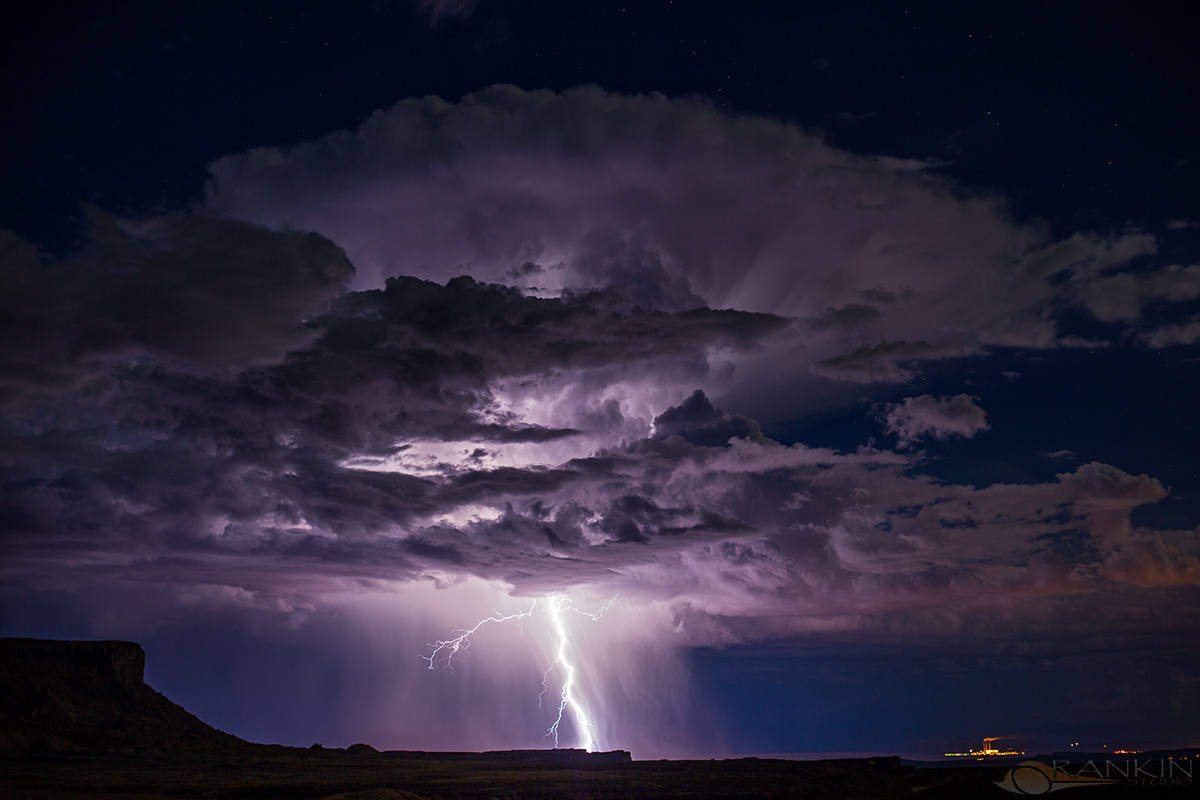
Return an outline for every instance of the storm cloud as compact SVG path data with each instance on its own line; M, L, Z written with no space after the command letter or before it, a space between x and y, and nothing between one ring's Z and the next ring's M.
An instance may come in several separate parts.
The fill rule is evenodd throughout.
M776 314L797 320L802 349L788 349L787 371L858 383L909 381L920 360L980 353L993 346L1052 347L1066 343L1056 318L1063 308L1080 307L1104 322L1136 323L1148 304L1176 304L1196 297L1195 267L1172 266L1146 271L1138 260L1157 252L1157 238L1137 231L1109 237L1083 232L1055 242L1041 225L1013 222L1001 199L967 191L936 174L936 164L852 154L830 146L819 136L776 120L729 115L704 99L616 95L591 87L556 93L497 86L450 103L434 97L406 100L372 115L361 127L287 149L264 147L213 162L207 204L219 212L274 227L286 225L319 231L343 246L360 271L357 285L366 289L400 273L441 281L460 273L544 291L612 288L644 308L683 310L703 305Z
M1143 232L1052 240L1039 225L1014 223L998 199L964 191L921 163L843 153L791 124L727 115L705 100L617 96L592 87L558 94L498 86L451 104L436 98L407 100L374 115L360 128L287 149L262 148L216 160L203 209L132 221L92 209L87 246L56 261L8 232L0 240L0 555L8 586L101 595L154 585L180 606L279 616L300 627L332 597L357 608L397 590L425 599L395 615L427 613L437 592L484 586L508 598L619 597L630 628L611 639L640 647L646 669L682 675L665 650L810 634L964 636L985 640L1000 628L1031 641L1051 629L1048 606L1082 633L1096 630L1095 603L1105 603L1109 632L1134 633L1145 609L1167 606L1178 587L1200 583L1196 532L1135 525L1134 512L1171 494L1157 478L1092 461L1043 481L972 483L934 479L916 445L991 430L985 409L972 395L913 395L879 412L894 449L868 441L846 450L778 442L728 400L736 391L780 395L798 413L812 406L818 385L844 392L916 380L923 362L1008 347L1036 350L1081 343L1059 331L1063 308L1113 326L1113 342L1190 343L1195 322L1145 332L1147 313L1197 298L1196 267L1147 267L1157 241ZM642 695L629 693L625 709L633 720ZM1166 626L1195 624L1185 611Z
M96 212L92 245L74 260L35 268L29 249L13 245L9 302L22 336L5 366L3 493L5 572L10 580L45 586L170 578L183 598L293 610L351 581L417 581L440 575L473 576L533 597L585 587L676 607L679 641L700 644L807 630L818 617L847 626L949 604L967 613L987 597L1086 591L1105 579L1143 586L1191 581L1191 539L1172 532L1132 533L1129 512L1168 493L1155 479L1092 463L1042 486L946 486L920 474L917 459L866 445L855 453L781 444L765 437L756 421L718 409L700 388L718 355L751 352L795 331L795 321L757 311L645 310L612 287L542 296L461 276L441 284L413 277L389 277L381 289L347 290L354 271L341 249L323 237L203 216L124 222ZM887 423L905 447L923 436L972 435L988 426L981 408L964 396L911 398L887 411Z

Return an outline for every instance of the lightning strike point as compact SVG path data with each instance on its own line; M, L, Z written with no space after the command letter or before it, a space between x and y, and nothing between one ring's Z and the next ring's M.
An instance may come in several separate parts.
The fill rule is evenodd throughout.
M559 744L558 729L565 711L569 709L575 720L583 749L588 752L594 752L596 748L594 730L596 726L589 718L586 711L574 694L575 667L567 658L567 647L569 640L562 618L562 611L566 608L571 608L568 600L552 597L549 602L549 614L558 642L555 660L547 670L546 676L557 665L561 665L565 674L565 679L562 686L557 717L546 735L553 736L556 749ZM592 619L599 619L598 614Z
M617 598L617 595L595 613L584 612L574 607L568 597L551 596L546 600L547 616L556 641L555 656L543 675L543 690L539 695L539 708L548 688L550 672L560 666L565 677L560 690L557 717L546 733L546 737L553 737L554 747L559 748L559 729L565 713L573 718L580 741L578 745L588 752L595 752L597 748L596 734L597 726L590 718L582 703L574 693L576 668L569 658L568 648L570 639L563 618L564 611L571 611L598 621ZM531 616L539 601L535 600L528 611L509 615L495 614L482 620L470 629L458 629L454 632L462 634L452 639L437 641L427 645L433 649L430 655L419 654L429 665L429 669L447 668L453 671L453 659L456 654L469 649L471 635L488 622L500 623L515 619L520 621Z

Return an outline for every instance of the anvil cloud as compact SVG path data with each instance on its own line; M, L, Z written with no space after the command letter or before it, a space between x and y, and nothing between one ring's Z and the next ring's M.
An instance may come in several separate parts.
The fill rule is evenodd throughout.
M1039 225L1013 223L999 198L969 193L930 172L937 164L856 155L830 147L820 137L771 119L732 117L705 100L618 96L590 87L559 94L498 86L451 104L436 98L406 100L374 115L360 128L287 149L261 148L213 163L207 205L216 211L263 224L317 230L340 244L359 269L358 287L374 287L387 275L411 275L441 281L466 271L477 279L546 290L614 287L645 308L677 310L701 305L777 314L799 321L805 349L795 365L838 380L905 382L912 374L904 365L921 358L978 353L990 346L1050 347L1064 344L1053 319L1054 312L1073 305L1101 320L1135 322L1151 300L1174 302L1198 297L1195 268L1167 267L1125 275L1121 267L1157 250L1155 237L1137 231L1110 238L1084 233L1055 243Z

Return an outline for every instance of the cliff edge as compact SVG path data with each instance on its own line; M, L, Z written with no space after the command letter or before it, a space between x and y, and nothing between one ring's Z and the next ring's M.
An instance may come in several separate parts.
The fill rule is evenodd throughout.
M209 726L143 683L145 654L140 644L118 641L64 641L0 638L0 755L47 753L108 753L242 750L254 746Z

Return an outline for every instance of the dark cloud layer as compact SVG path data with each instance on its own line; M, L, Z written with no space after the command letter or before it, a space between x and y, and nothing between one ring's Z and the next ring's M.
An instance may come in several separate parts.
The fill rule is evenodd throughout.
M436 514L477 503L503 503L552 495L575 483L613 478L601 461L488 468L481 460L491 446L549 444L589 433L578 428L535 425L497 407L491 387L508 378L536 381L565 372L578 376L614 366L652 370L675 362L694 363L712 348L747 348L782 328L782 321L770 315L700 309L672 314L631 307L617 294L589 293L546 299L460 277L443 286L411 278L390 279L383 290L340 293L353 271L338 247L313 234L276 233L242 223L199 218L122 223L97 213L95 244L76 261L44 265L14 242L7 302L22 335L5 364L3 518L9 577L39 581L66 565L101 577L124 571L156 573L166 560L180 580L191 570L195 580L258 581L273 570L402 578L417 576L426 564L472 567L444 530L422 530ZM415 443L474 441L474 458L414 475L399 469L358 469L346 461L403 456ZM500 522L487 547L503 551L505 523Z
M81 254L63 263L40 262L34 249L5 231L2 248L0 307L5 345L2 353L5 382L70 380L70 371L83 370L93 361L149 351L160 359L185 361L203 367L240 369L257 362L270 363L311 341L314 333L303 324L346 288L355 271L339 247L312 233L273 233L253 225L193 216L155 219L142 223L121 222L100 211L90 212L91 242Z
M319 237L203 217L127 223L96 213L94 243L77 260L42 265L15 241L8 305L23 316L20 342L5 363L3 497L5 572L10 580L63 585L131 577L190 585L223 585L272 597L314 593L347 580L410 580L444 572L500 581L524 595L608 583L630 596L675 603L678 633L694 644L843 626L942 608L939 626L992 600L1091 591L1106 580L1151 586L1193 582L1197 555L1191 533L1132 530L1130 510L1167 494L1155 479L1092 463L1042 486L947 486L919 474L914 458L874 448L848 454L775 443L751 419L722 412L699 389L653 416L652 425L631 428L632 400L619 395L586 406L568 426L540 422L538 398L595 384L650 381L679 386L705 373L713 353L747 351L791 329L779 316L736 311L647 311L613 289L542 297L460 276L443 285L411 277L389 278L381 290L344 291L353 271L338 247ZM911 398L887 411L887 422L907 445L922 436L971 435L986 427L982 409L964 396Z
M1145 305L1192 298L1192 268L1122 269L1156 249L1152 236L1077 236L1057 244L1008 220L993 200L960 195L917 165L849 155L777 121L728 117L703 101L619 97L591 88L559 95L498 87L453 105L434 99L403 102L361 128L285 152L263 149L214 163L209 206L274 224L300 222L337 234L337 239L202 214L130 222L93 211L91 244L69 260L48 263L11 235L4 242L3 499L5 574L27 583L102 581L124 574L284 597L358 580L404 581L449 574L499 581L522 595L600 584L677 609L676 633L694 643L883 624L950 626L995 600L1090 592L1113 581L1144 587L1192 582L1196 552L1191 532L1133 530L1131 511L1168 493L1155 479L1092 463L1039 485L944 485L921 473L921 457L872 447L844 453L770 441L755 420L718 409L707 396L743 377L762 388L797 368L848 382L908 382L918 361L1004 343L1036 348L1060 345L1052 309L1074 302L1101 320L1135 320ZM911 397L883 413L903 449L925 438L970 437L989 427L983 409L965 395ZM338 245L370 264L365 282ZM389 273L407 264L438 280Z

